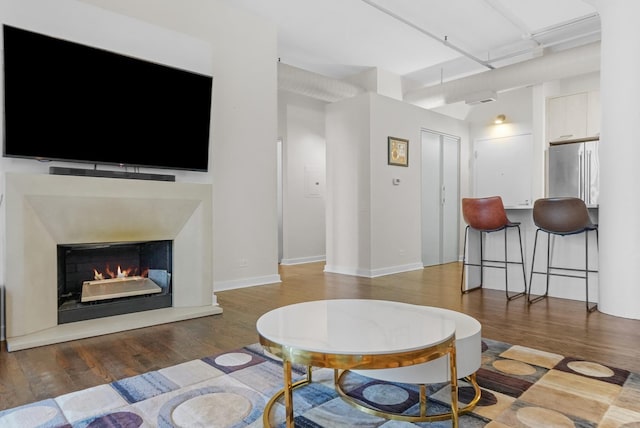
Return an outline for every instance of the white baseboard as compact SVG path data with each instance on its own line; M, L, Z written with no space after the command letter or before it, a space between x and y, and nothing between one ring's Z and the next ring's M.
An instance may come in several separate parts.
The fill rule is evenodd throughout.
M218 292L222 291L249 287L276 283L280 283L281 281L280 275L268 275L270 276L257 277L226 281L222 281L214 282L214 292Z
M296 258L282 259L280 263L282 265L293 265L309 263L316 262L325 261L326 259L325 255L319 255L321 256L316 256Z
M424 269L423 263L412 263L414 264L409 264L389 267L385 268L371 270L370 277L376 277L394 274L398 273Z
M346 275L366 277L369 277L368 271L350 267L331 265L325 265L324 272L331 273Z
M423 269L425 267L420 263L414 263L412 264L402 265L370 270L353 268L349 268L342 266L334 266L326 265L324 270L325 272L341 274L371 278L404 272Z

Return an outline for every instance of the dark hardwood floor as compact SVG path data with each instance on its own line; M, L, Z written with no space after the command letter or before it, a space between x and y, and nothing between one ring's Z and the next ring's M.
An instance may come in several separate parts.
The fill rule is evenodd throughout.
M614 317L598 312L586 314L584 302L550 298L529 306L524 297L507 303L503 291L481 290L462 296L459 289L460 264L456 263L370 279L322 272L324 263L313 263L302 265L281 267L281 283L215 293L224 312L218 315L8 353L4 341L0 353L0 410L78 390L258 342L255 322L265 312L283 305L316 299L350 298L382 299L434 306L461 311L475 317L482 323L483 337L590 360L640 373L640 321Z

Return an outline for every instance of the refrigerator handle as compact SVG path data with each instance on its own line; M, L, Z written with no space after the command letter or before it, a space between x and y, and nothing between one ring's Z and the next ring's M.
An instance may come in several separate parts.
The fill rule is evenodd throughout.
M578 181L579 186L578 191L578 197L584 199L585 192L584 191L584 169L583 154L582 152L577 156L579 157L578 162L578 176L579 174Z
M591 157L592 153L589 149L589 151L587 151L587 161L586 165L587 171L585 190L585 200L587 204L591 204L591 182L592 184L591 177Z

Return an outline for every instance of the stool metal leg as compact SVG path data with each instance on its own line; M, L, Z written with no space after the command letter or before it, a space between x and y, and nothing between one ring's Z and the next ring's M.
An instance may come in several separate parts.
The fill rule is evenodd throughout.
M551 250L550 252L551 244L551 234L547 232L547 257L546 278L546 287L545 296L548 296L551 268Z
M469 227L468 225L465 229L463 244L463 255L462 264L461 281L460 285L461 293L465 294L464 283L465 274L466 258L466 252L467 236Z
M547 297L548 293L548 289L549 281L548 283L549 274L549 241L551 235L547 234L547 257L546 286L546 290L544 294L532 299L531 296L533 281L533 277L534 273L545 273L543 272L535 272L535 261L537 249L538 235L541 229L537 229L535 234L534 245L532 260L531 270L529 283L528 302L530 304L534 303Z
M524 264L524 253L522 243L521 232L519 226L513 224L504 228L504 260L485 259L484 248L485 238L485 234L495 231L488 231L478 230L479 236L479 243L480 263L472 263L467 260L467 245L470 226L466 226L463 244L463 252L461 282L460 286L462 294L483 288L484 280L484 268L500 268L505 270L505 290L506 296L509 301L527 294L527 285L526 274ZM523 292L509 292L508 269L509 264L520 264L522 268L523 282ZM520 261L509 261L508 256L508 228L518 228L518 236L520 248ZM469 288L465 288L465 271L468 265L480 268L480 281L479 285ZM490 264L485 265L485 262Z
M463 247L463 259L461 281L460 288L461 286L461 293L465 294L482 288L483 282L483 271L484 267L483 262L484 258L483 251L483 237L484 233L482 231L478 231L480 236L480 264L468 263L466 259L466 253L468 233L471 226L467 226L465 229L465 233ZM466 266L473 266L480 267L480 284L474 287L465 289L464 285L465 277L465 270Z
M506 296L509 301L513 300L526 294L527 285L526 282L526 276L524 266L524 260L520 230L520 226L512 226L517 228L519 240L520 247L521 261L523 275L524 287L524 291L515 293L510 295L509 291L508 280L508 271L507 267L510 262L508 261L507 240L508 242L507 236L508 226L504 230L504 252L505 258L504 262L505 266L505 292ZM516 261L511 263L517 263Z
M597 308L597 304L590 306L589 301L589 258L588 253L589 239L589 235L588 231L585 231L585 278L586 298L585 303L586 301L586 308L587 312L594 312ZM596 228L596 239L598 239L597 230Z
M584 269L565 268L553 266L551 262L551 233L543 231L547 233L547 252L546 269L544 272L540 271L535 271L535 261L537 249L538 233L542 230L537 228L535 236L533 253L531 270L529 283L528 300L529 304L531 304L548 297L550 277L554 275L567 277L584 279L585 283L586 303L586 309L589 313L597 310L597 304L590 305L589 298L589 274L598 270L589 270L589 230L584 230L585 240L584 244L585 250L585 265ZM545 293L532 299L531 297L534 274L541 274L545 275L546 282ZM557 272L552 272L552 270L570 271L583 273L583 275L569 274L564 274ZM596 244L598 245L599 236L598 235L598 229L593 229L596 233Z

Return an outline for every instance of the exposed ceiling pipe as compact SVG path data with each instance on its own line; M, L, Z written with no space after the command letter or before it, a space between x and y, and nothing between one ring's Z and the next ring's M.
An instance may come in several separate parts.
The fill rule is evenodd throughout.
M564 78L600 70L600 41L574 48L548 54L530 60L517 63L492 70L485 71L468 77L418 89L405 93L404 101L427 108L432 108L447 104L465 100L465 98L481 91L491 91L500 92Z
M333 102L347 98L351 98L366 90L359 86L340 80L327 77L286 64L278 62L278 85L279 89L311 97L320 100L328 102Z
M599 19L599 13L594 13L592 14L586 15L563 23L545 28L537 32L530 34L530 37L534 39L548 34L553 33L571 26Z

